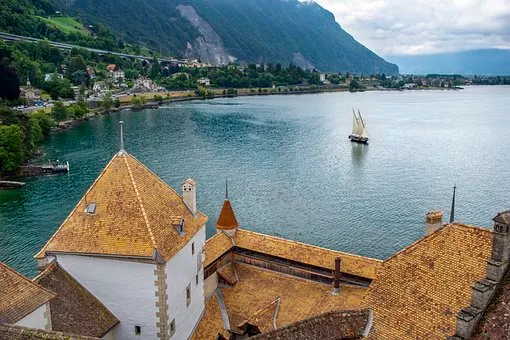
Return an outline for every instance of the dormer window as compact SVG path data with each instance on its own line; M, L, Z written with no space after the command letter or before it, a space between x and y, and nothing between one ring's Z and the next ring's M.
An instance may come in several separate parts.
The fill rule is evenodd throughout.
M89 203L85 209L85 212L88 214L94 214L96 210L97 205L96 204L96 203L91 202L93 203Z
M179 234L180 236L184 236L184 218L181 216L172 216L171 219L171 223L172 225Z

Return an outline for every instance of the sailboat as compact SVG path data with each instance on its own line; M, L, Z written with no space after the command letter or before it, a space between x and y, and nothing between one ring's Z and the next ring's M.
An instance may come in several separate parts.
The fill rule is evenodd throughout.
M358 108L358 115L356 115L356 113L353 108L353 127L351 135L349 135L349 139L353 142L367 144L369 139L366 125L363 119L359 110Z

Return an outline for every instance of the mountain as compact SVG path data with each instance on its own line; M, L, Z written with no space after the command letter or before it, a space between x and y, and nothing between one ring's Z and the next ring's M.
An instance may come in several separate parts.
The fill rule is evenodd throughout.
M124 41L142 44L150 48L167 54L198 57L203 62L219 64L235 61L239 63L247 62L293 64L306 68L315 68L321 71L398 74L398 66L387 62L359 43L341 28L331 13L312 1L303 2L296 0L105 0L50 0L54 6L79 18L84 23L91 21L105 24Z
M446 53L426 55L392 56L386 57L399 65L401 73L406 74L449 74L478 75L510 75L510 50L494 49L486 49L482 50L475 50L452 53Z

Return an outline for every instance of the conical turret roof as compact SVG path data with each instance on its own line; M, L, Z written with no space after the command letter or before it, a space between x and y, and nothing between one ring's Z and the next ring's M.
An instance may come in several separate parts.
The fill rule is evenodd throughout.
M217 229L226 230L230 230L235 229L239 227L239 224L237 220L234 212L230 202L227 198L226 200L225 198L223 206L218 219L216 226Z

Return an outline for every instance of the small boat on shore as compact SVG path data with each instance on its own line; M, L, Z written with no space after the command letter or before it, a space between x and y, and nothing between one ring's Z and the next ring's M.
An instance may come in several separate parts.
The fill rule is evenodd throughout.
M358 115L356 115L356 113L353 108L353 125L352 132L349 136L349 139L353 142L365 144L368 144L368 140L369 140L367 128L359 110L358 108Z

